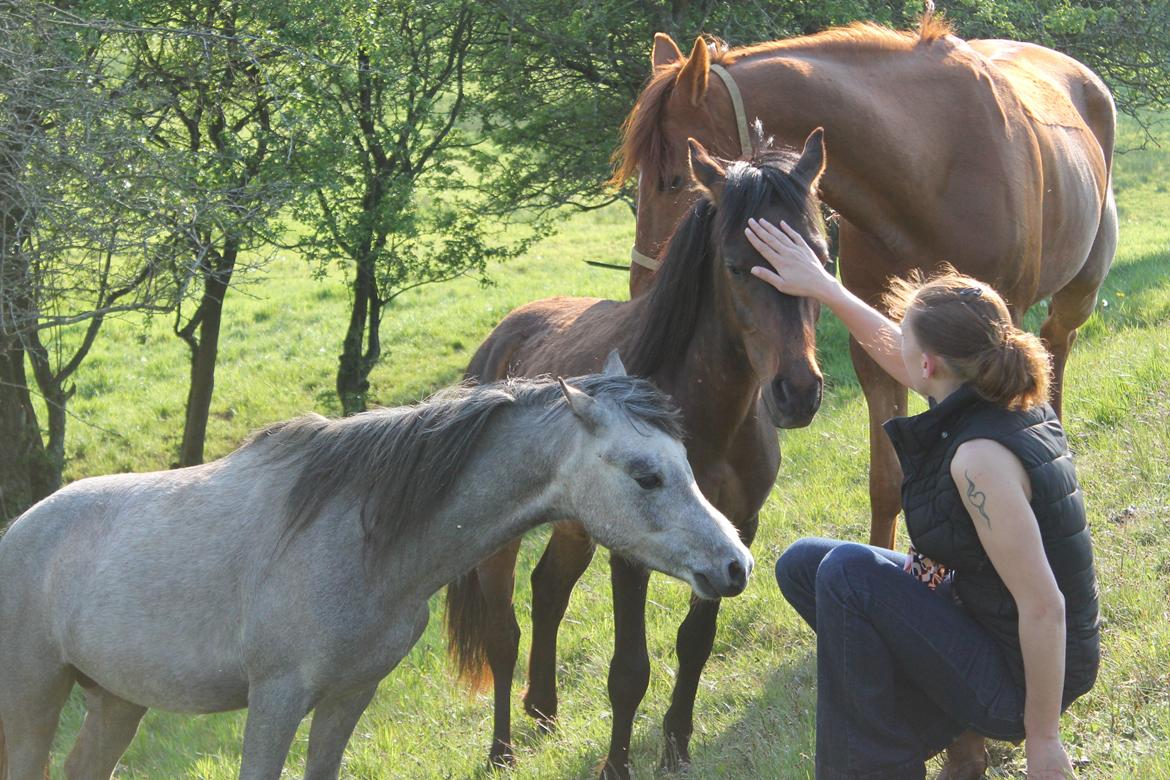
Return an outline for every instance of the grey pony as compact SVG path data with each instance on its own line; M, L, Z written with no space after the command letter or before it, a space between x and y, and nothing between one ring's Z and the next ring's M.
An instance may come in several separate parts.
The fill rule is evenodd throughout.
M428 622L428 596L497 549L540 523L574 517L602 545L689 583L699 596L733 595L743 590L753 560L731 525L701 494L689 469L674 407L645 380L627 377L615 352L603 373L561 382L519 379L446 391L416 406L379 410L336 421L312 415L269 427L220 461L168 472L115 475L79 480L44 500L17 519L0 541L0 776L7 746L7 780L41 780L62 706L75 682L84 687L88 713L65 767L71 780L109 779L148 707L200 714L248 707L240 775L243 780L278 779L300 721L313 711L305 778L337 778L345 745L380 682L410 650Z

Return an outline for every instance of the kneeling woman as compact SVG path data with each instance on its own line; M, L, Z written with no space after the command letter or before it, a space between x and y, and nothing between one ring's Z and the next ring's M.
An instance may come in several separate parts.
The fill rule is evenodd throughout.
M929 411L884 424L904 469L903 502L912 546L909 556L859 544L819 539L800 539L781 556L775 571L784 596L817 633L817 778L923 778L925 761L965 732L950 754L949 776L983 773L981 736L1010 740L1025 739L1029 779L1071 777L1071 765L1059 738L1060 712L1093 686L1099 662L1098 604L1092 552L1083 501L1061 425L1047 401L1049 360L1039 339L1014 327L1002 298L987 285L952 271L926 281L895 283L886 301L900 326L852 295L824 270L796 231L753 221L747 237L773 268L756 267L752 273L782 292L817 299L833 310L874 360L894 378L930 399ZM968 767L958 766L963 745L979 747Z

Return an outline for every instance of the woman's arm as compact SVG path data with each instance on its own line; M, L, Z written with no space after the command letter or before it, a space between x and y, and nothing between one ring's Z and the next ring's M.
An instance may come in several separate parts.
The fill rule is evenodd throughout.
M1019 635L1024 664L1026 693L1024 717L1028 778L1064 778L1072 775L1072 767L1059 739L1059 722L1065 672L1065 604L1043 549L1038 525L1029 503L1030 484L1026 473L1017 457L999 443L983 439L961 444L952 460L951 473L989 559L1014 598L1019 613Z
M749 241L770 265L771 269L760 266L753 267L752 273L781 292L791 295L814 298L831 309L870 356L892 377L904 385L910 386L901 354L902 336L900 327L850 292L826 271L800 234L783 222L777 228L766 221L751 219L745 232Z

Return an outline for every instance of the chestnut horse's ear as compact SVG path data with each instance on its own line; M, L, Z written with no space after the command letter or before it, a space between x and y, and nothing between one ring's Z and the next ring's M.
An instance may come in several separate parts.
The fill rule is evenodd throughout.
M655 69L669 65L682 59L682 52L668 33L658 32L654 37L652 52L652 68Z
M689 99L692 106L698 106L706 94L710 64L710 52L704 39L700 36L696 40L691 52L685 64L679 72L676 78L676 90Z
M806 140L798 162L794 167L791 175L806 186L810 192L815 191L820 177L824 172L826 164L826 155L824 141L824 131L821 126L812 131Z
M717 202L722 192L726 179L726 172L722 165L697 141L693 138L688 138L688 159L692 180L706 191L712 201Z

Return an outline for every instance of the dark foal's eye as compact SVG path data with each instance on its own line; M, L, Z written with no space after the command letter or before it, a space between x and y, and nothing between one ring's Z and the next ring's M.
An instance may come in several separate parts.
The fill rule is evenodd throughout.
M732 277L739 278L747 276L747 271L741 267L733 264L727 264L726 267L728 272Z
M663 483L661 475L657 474L650 474L634 478L641 488L645 490L651 490L661 487Z

